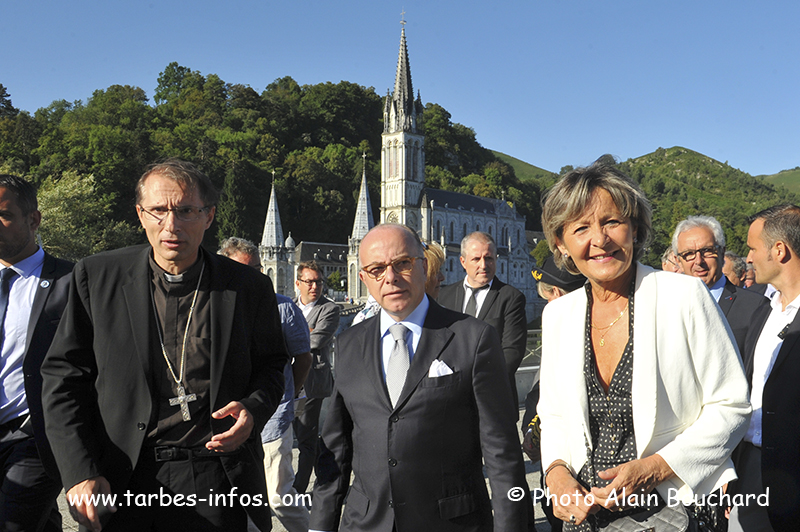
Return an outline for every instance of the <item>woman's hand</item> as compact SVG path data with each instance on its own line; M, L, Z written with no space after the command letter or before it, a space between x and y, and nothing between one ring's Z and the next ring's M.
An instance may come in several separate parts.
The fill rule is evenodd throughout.
M592 488L592 492L598 505L612 511L621 510L625 507L636 506L645 500L643 496L653 491L657 485L675 474L663 458L656 454L649 457L632 461L598 473L599 478L613 481L604 488Z
M546 484L550 492L554 515L563 521L574 524L581 524L589 514L595 513L600 509L594 502L592 494L588 491L574 478L566 467L558 466L550 471L546 478Z

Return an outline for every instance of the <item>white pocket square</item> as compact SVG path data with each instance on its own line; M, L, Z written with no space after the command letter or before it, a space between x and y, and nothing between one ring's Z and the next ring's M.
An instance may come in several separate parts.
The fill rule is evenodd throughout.
M440 360L436 359L433 362L430 367L428 375L429 378L434 378L443 376L453 374L453 370L446 364Z

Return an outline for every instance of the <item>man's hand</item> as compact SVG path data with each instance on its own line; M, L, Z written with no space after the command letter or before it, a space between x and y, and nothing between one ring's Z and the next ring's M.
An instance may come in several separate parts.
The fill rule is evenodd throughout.
M214 435L206 445L207 449L219 452L229 452L234 451L240 447L251 435L254 424L253 418L241 402L236 401L232 401L224 407L211 415L215 419L221 419L227 416L233 416L236 420L235 424L227 431L220 434Z
M89 500L89 495L111 494L111 490L109 482L102 476L88 479L73 486L67 493L67 499L71 516L80 524L88 528L94 532L100 532L102 528L100 521L100 516L110 512L116 512L116 506L107 506L95 507Z

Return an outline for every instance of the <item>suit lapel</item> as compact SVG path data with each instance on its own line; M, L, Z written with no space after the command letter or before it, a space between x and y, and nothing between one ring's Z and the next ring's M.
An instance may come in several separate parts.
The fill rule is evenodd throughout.
M236 301L236 292L228 288L230 280L230 271L222 266L215 256L201 251L207 263L211 281L210 294L211 344L210 348L211 364L211 408L215 409L217 393L221 382L221 378L230 345Z
M152 271L149 265L149 258L152 248L147 245L137 260L128 271L128 277L124 282L122 289L124 294L128 317L137 353L144 372L150 382L150 347L152 343L151 335L152 307L151 291L152 283Z
M365 373L369 378L376 390L376 394L387 409L391 411L392 408L383 372L382 352L380 334L380 317L379 315L365 322L365 331L363 335L357 335L359 344L355 346L357 352L363 353L363 365L365 369Z
M724 315L727 316L731 308L736 297L735 291L731 282L726 280L723 290L718 303Z
M34 296L29 323L27 330L26 346L30 346L32 342L32 337L52 287L56 268L56 259L45 252L44 260L41 272L40 281Z
M770 375L774 374L778 371L780 366L789 356L800 338L800 312L798 312L789 327L772 369Z
M654 431L657 411L658 373L656 355L658 351L657 338L657 321L658 309L656 275L644 276L652 269L636 263L636 282L634 298L634 356L632 390L632 397L636 398L632 406L637 446L639 457L651 440Z
M498 296L499 292L503 285L498 279L494 279L489 289L485 299L478 314L477 319L485 320L488 313ZM464 293L464 290L461 291Z
M442 325L438 305L431 301L427 316L424 323L421 337L408 371L403 389L395 408L401 408L406 401L419 385L423 378L427 377L428 372L433 361L438 358L454 333Z

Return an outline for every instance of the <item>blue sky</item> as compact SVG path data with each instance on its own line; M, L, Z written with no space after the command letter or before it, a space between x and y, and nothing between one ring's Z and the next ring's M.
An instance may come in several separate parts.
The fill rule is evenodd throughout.
M225 82L247 84L260 91L277 78L290 75L301 84L347 81L374 88L382 96L393 83L399 42L401 13L404 9L414 89L420 90L423 102L436 102L451 112L452 120L474 128L481 144L550 170L585 164L608 152L623 160L652 152L659 147L685 146L755 175L773 173L800 165L800 30L800 1L781 1L539 0L491 2L414 0L388 1L216 1L27 1L3 1L3 30L0 34L0 83L6 86L16 107L32 112L58 99L86 101L94 91L115 84L139 85L152 98L159 74L172 60L203 74L217 73Z

